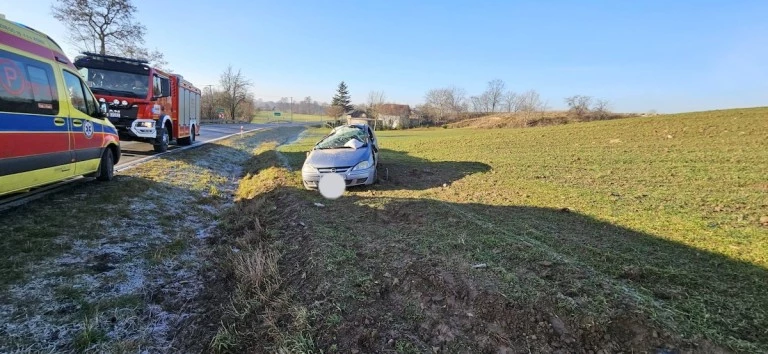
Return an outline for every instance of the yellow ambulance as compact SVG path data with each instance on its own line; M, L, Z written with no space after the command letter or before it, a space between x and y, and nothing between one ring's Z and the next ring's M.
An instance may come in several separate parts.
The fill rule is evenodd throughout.
M56 42L46 35L22 24L10 21L0 14L0 196L25 190L82 175L110 181L114 174L114 166L120 159L120 145L116 129L106 117L107 106L98 102L76 68Z

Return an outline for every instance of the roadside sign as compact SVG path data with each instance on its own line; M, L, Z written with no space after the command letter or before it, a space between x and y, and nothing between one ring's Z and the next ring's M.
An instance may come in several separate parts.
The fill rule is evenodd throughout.
M273 112L273 114L275 117L279 117L281 116L281 112Z
M216 113L221 114L225 113L224 112L224 109L222 108L216 108Z

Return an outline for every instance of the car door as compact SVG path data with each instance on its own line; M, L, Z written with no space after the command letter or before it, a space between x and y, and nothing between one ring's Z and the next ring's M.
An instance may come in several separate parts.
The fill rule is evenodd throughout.
M71 106L69 113L69 122L71 129L71 140L73 148L75 167L75 175L87 174L97 170L100 160L104 145L103 136L103 120L98 118L98 103L79 75L66 69L62 69L65 86L70 98Z
M374 157L376 162L378 163L379 159L379 148L377 139L373 131L370 127L367 127L368 133L370 137L372 146L372 150L374 151Z
M28 57L16 52L0 49L0 194L26 189L56 181L72 176L73 170L69 131L66 120L66 107L60 107L60 91L55 75L54 66L49 63Z

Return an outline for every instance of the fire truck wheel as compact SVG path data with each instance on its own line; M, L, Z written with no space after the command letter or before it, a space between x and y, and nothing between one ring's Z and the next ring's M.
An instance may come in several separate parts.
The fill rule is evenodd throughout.
M162 128L162 139L159 144L157 144L153 145L154 149L154 151L159 153L166 152L168 149L168 145L170 141L170 133L166 128Z
M177 138L177 141L179 145L185 145L183 146L191 145L193 140L193 134L190 134L190 136L182 138Z
M112 150L111 148L106 148L101 158L99 169L99 174L96 180L103 181L109 181L113 179L114 175L114 160Z

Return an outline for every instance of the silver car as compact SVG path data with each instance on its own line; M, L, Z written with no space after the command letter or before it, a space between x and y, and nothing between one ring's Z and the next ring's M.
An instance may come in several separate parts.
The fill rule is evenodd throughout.
M308 154L302 169L302 177L305 188L310 189L316 189L321 176L327 173L338 173L345 179L347 186L370 185L377 181L377 168L379 157L378 141L372 129L367 124L349 124L334 128L330 133L318 142Z

